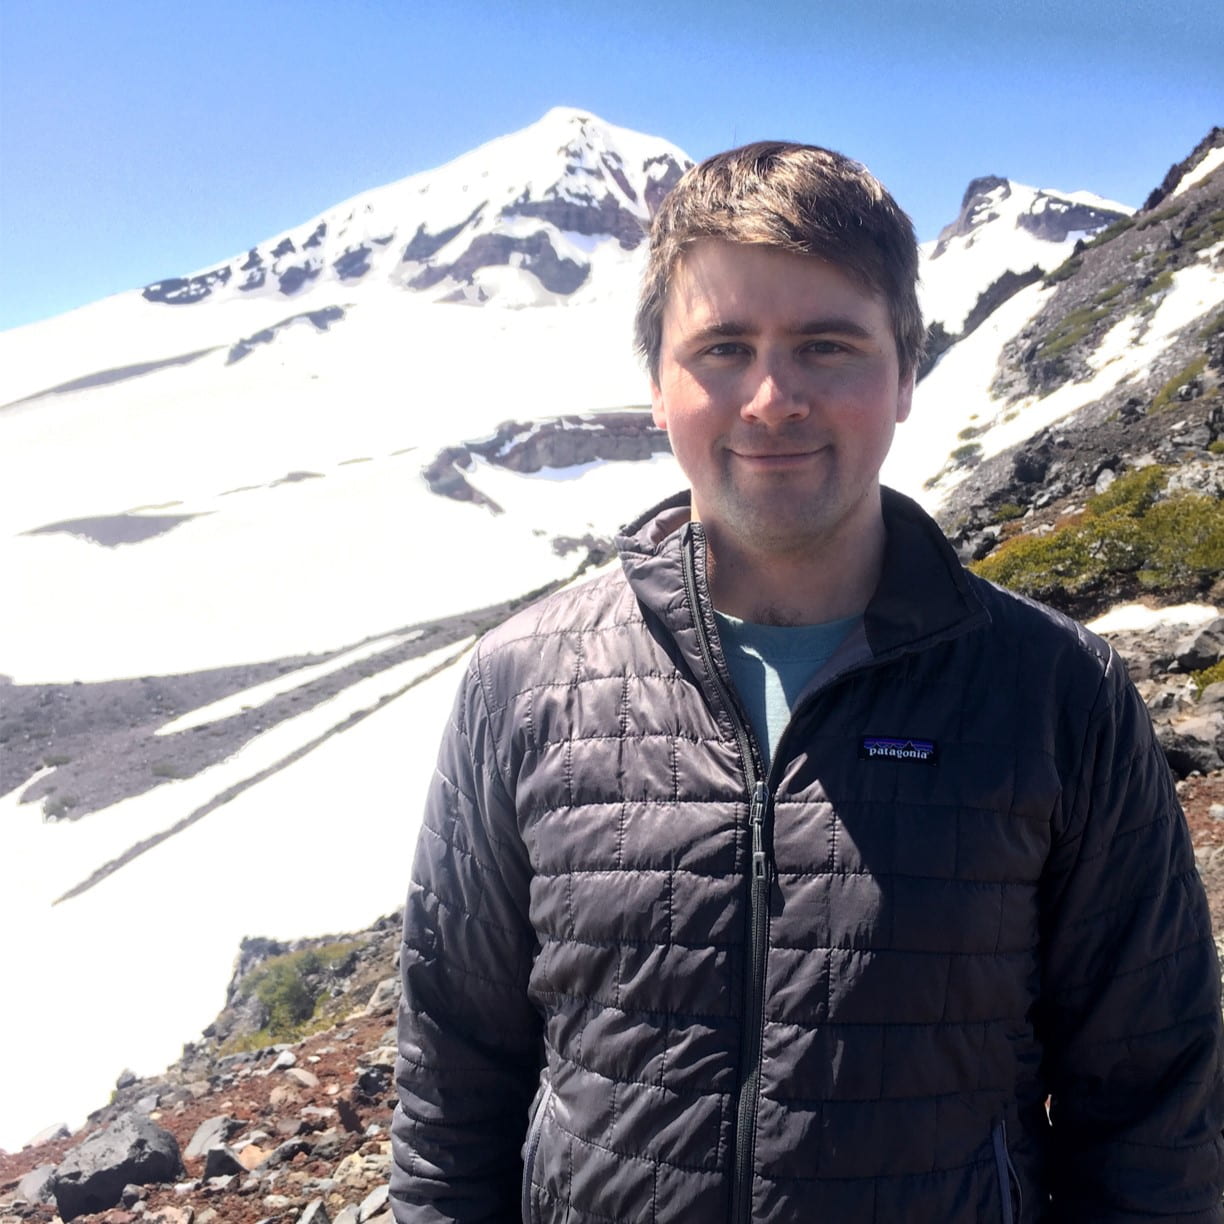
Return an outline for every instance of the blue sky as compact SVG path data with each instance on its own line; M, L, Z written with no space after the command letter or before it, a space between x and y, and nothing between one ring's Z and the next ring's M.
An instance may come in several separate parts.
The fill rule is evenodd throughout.
M864 161L891 187L925 239L954 217L969 179L992 172L1045 188L1088 189L1135 206L1224 114L1224 5L1217 0L1182 0L1176 7L1143 0L860 0L856 4L692 2L688 0L586 0L581 4L454 0L202 0L0 0L0 328L10 327L223 259L358 192L442 163L480 143L531 123L556 104L583 107L614 123L665 136L696 158L751 139L779 136L829 145Z

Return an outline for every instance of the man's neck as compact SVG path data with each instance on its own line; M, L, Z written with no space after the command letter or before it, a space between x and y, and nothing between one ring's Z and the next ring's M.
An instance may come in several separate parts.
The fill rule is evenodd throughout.
M886 534L882 517L878 516L845 537L835 537L790 553L758 550L733 537L707 530L709 584L714 605L719 611L749 622L780 625L821 624L861 614L875 592L882 566Z

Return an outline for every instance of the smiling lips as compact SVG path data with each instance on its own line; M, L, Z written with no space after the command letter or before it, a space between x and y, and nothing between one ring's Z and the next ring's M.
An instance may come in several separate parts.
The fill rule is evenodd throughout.
M826 449L823 445L799 450L753 452L731 448L731 453L740 459L759 464L781 466L811 458Z

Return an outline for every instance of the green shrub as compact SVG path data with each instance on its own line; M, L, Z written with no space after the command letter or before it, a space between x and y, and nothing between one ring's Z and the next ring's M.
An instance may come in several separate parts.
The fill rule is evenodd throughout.
M1137 219L1133 216L1124 216L1113 222L1095 235L1086 245L1085 249L1089 249L1102 246L1119 236L1135 225Z
M1224 659L1206 668L1192 673L1192 678L1196 696L1200 695L1210 684L1224 681Z
M1071 312L1063 319L1039 347L1037 353L1038 359L1049 360L1066 351L1089 335L1096 323L1108 316L1111 312L1106 306L1086 306Z
M1224 454L1224 439L1217 438L1208 444L1207 450L1211 453L1217 455Z
M1179 390L1203 372L1206 364L1205 357L1199 357L1184 367L1174 375L1162 386L1153 399L1150 411L1156 413L1163 411L1173 405Z
M1198 333L1200 338L1204 340L1210 340L1216 335L1224 333L1224 312L1221 312L1203 326Z
M1136 222L1140 231L1145 230L1158 223L1168 220L1177 215L1184 209L1186 202L1168 206L1144 217Z
M1082 254L1073 254L1048 274L1042 282L1044 287L1051 287L1072 277L1082 266Z
M1005 502L994 508L993 519L995 523L1010 521L1023 517L1025 511L1024 507L1012 502Z
M1214 245L1224 239L1224 208L1209 214L1206 218L1187 228L1182 235L1182 245L1192 251L1198 251Z
M1210 497L1180 491L1162 502L1157 499L1167 480L1168 471L1153 465L1121 476L1107 491L1089 500L1083 517L1042 536L1027 534L1013 537L971 568L983 577L1039 599L1080 606L1095 592L1143 591L1173 595L1193 594L1224 571L1224 505Z
M1136 517L1141 516L1156 503L1167 482L1170 470L1155 463L1123 473L1104 491L1091 497L1086 504L1085 513L1090 517L1119 512Z
M265 1009L267 1018L260 1030L228 1044L225 1052L259 1048L274 1043L295 1041L327 1025L332 1018L327 1015L328 996L317 979L323 974L341 969L362 945L354 942L341 942L321 947L302 950L271 958L247 975L239 987L239 997L245 999L254 994Z
M980 456L982 448L980 443L974 442L969 442L954 449L950 454L951 461L958 466L972 465Z

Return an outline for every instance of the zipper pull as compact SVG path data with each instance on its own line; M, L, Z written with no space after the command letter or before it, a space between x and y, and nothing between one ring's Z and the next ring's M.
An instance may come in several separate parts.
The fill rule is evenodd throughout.
M752 859L754 880L764 881L767 877L767 865L763 842L763 824L766 801L766 788L763 781L757 781L754 790L750 814L752 837Z

